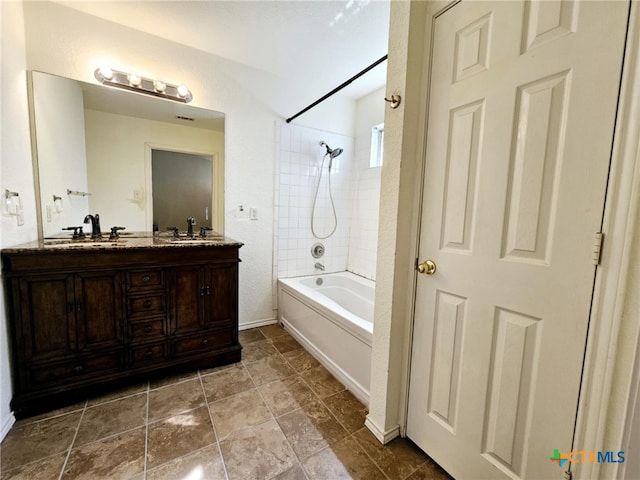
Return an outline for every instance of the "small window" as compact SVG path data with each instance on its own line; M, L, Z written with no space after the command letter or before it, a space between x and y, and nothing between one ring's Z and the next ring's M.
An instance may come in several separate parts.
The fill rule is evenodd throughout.
M370 164L370 168L378 167L382 166L383 162L383 153L384 131L384 124L382 123L373 127L371 137L371 149Z

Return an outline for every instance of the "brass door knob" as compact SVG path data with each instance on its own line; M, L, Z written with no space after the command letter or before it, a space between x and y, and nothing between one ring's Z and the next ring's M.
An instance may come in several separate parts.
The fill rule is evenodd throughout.
M426 260L418 265L417 269L420 274L433 275L436 271L436 263L431 260Z

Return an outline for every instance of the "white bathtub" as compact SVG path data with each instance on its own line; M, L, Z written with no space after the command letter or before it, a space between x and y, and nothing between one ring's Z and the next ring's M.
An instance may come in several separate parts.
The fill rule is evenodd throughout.
M375 282L347 272L304 277L278 279L278 302L279 318L284 327L322 364L348 388L355 396L368 405L370 388L370 372Z

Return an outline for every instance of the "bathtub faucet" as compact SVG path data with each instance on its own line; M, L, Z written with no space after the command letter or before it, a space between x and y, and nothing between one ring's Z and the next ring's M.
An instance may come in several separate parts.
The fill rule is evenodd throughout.
M318 263L315 264L315 268L321 270L321 271L325 271L325 269L324 265L318 262Z

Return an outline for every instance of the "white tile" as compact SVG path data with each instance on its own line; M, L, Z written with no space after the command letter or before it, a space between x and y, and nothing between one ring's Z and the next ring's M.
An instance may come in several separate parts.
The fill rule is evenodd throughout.
M280 135L281 133L280 140L281 148L286 151L290 151L291 139L291 126L285 124L281 126Z

